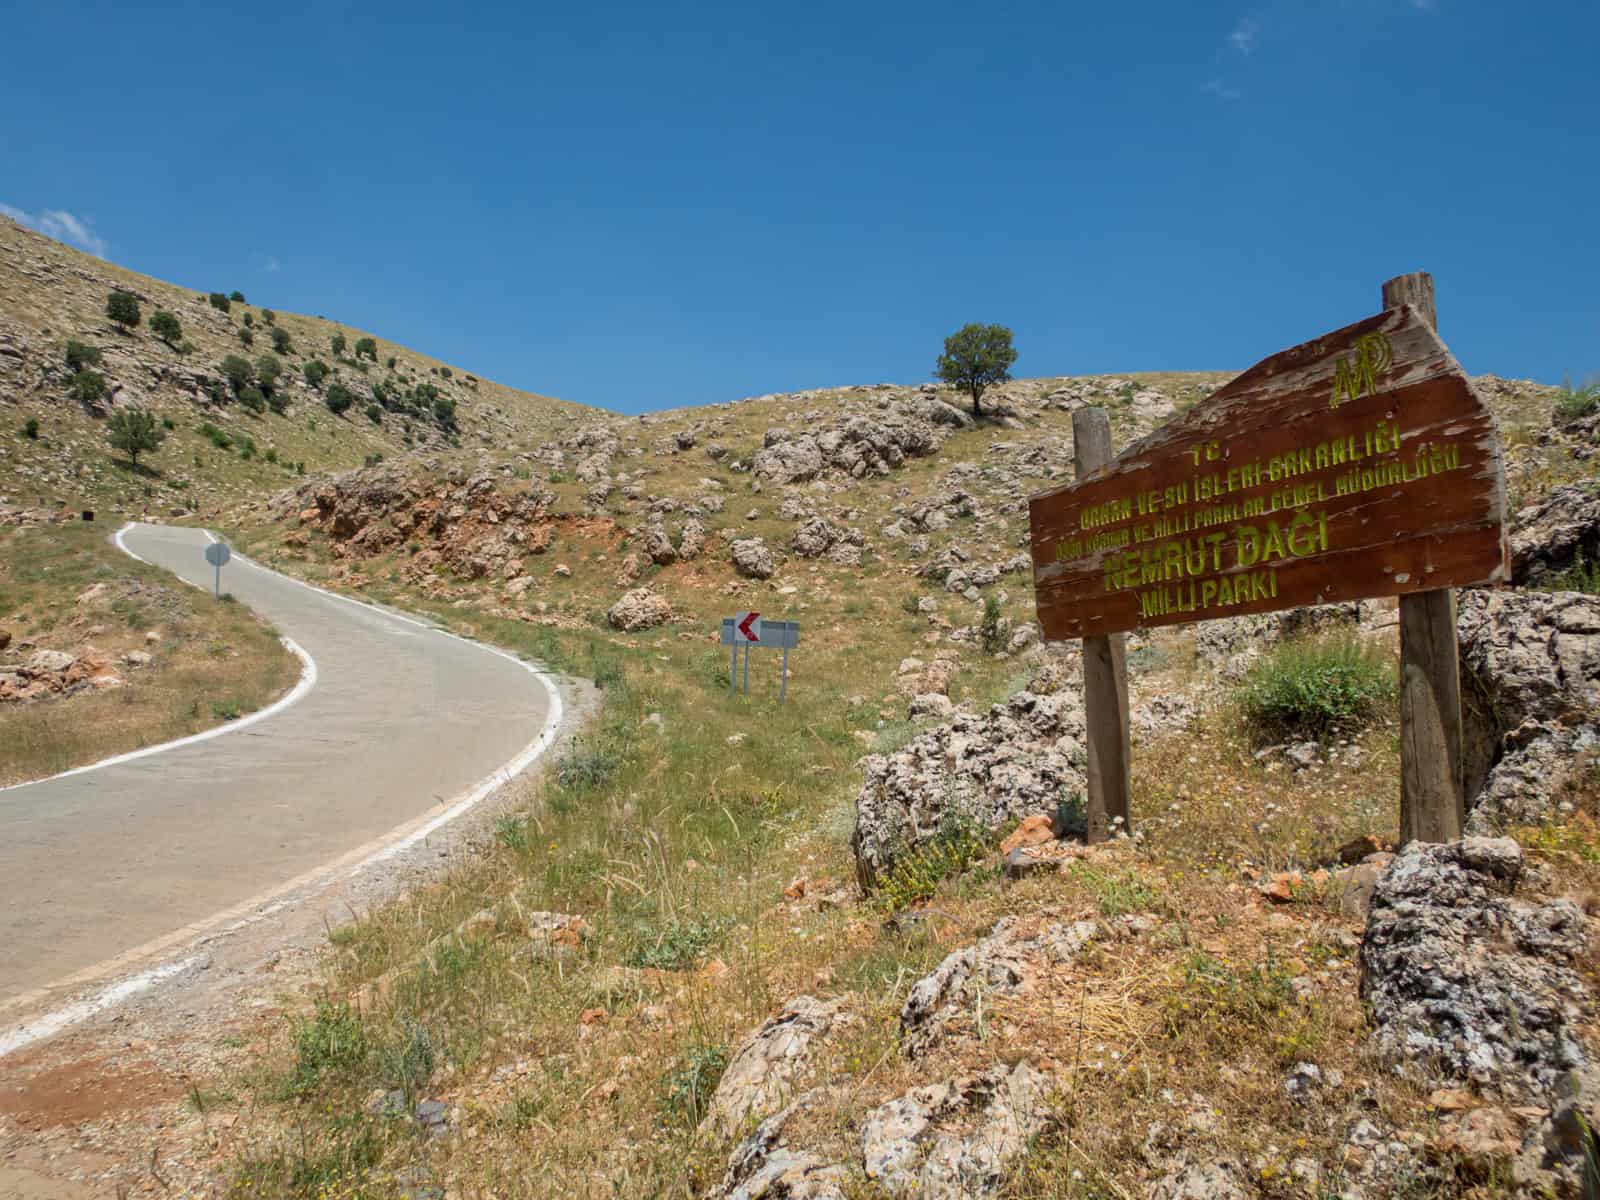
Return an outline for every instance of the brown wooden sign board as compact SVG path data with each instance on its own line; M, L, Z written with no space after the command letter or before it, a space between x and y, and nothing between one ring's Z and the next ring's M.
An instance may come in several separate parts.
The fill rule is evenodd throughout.
M1405 304L1272 356L1253 367L1186 413L1077 483L1031 497L1032 552L1038 612L1046 640L1059 640L1307 605L1495 582L1508 578L1502 449L1491 415L1454 358L1416 309Z

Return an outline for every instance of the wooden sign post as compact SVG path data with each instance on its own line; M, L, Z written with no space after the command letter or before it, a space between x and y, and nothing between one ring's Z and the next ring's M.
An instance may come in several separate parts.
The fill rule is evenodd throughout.
M1087 789L1086 840L1092 844L1106 841L1115 831L1130 832L1131 759L1124 633L1083 638L1083 667L1087 746ZM1104 408L1090 407L1073 413L1075 475L1080 481L1113 459L1109 416Z
M1036 602L1045 639L1085 638L1085 679L1093 806L1098 747L1126 746L1126 694L1115 667L1090 666L1091 658L1112 657L1086 641L1141 628L1378 596L1402 597L1402 840L1455 838L1461 831L1459 693L1452 588L1507 578L1502 450L1491 414L1434 330L1431 279L1420 273L1384 285L1384 312L1275 355L1254 366L1178 419L1093 470L1080 466L1077 482L1030 499ZM1087 418L1077 452L1095 462L1095 437ZM1119 690L1116 706L1096 698L1109 686ZM1099 786L1109 805L1115 791L1102 772Z

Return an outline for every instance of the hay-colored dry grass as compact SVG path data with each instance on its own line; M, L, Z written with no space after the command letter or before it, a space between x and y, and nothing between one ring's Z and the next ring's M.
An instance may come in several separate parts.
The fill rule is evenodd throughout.
M0 527L0 626L12 634L11 646L0 654L0 662L23 662L34 649L53 649L110 659L123 680L123 686L0 708L0 786L22 782L206 729L256 710L284 692L298 676L299 662L283 647L275 631L240 604L218 600L120 552L108 541L106 528L94 523ZM130 666L123 657L130 652L150 654L149 665Z

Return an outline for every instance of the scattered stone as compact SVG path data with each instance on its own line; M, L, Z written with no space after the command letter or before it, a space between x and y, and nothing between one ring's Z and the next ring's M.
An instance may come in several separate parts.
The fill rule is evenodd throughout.
M783 1139L784 1128L793 1116L804 1111L811 1097L809 1093L765 1121L733 1151L723 1181L711 1195L711 1200L845 1200L843 1185L851 1175L844 1165L828 1163L810 1151L790 1149Z
M78 662L77 656L64 651L45 649L35 651L25 662L26 670L34 674L65 673Z
M763 1121L791 1101L806 1070L814 1042L823 1039L840 1024L849 1020L842 1001L823 1001L805 994L792 1000L782 1012L765 1022L735 1050L709 1103L704 1123L731 1137L751 1121Z
M1047 1127L1047 1079L1025 1060L1012 1067L998 1065L976 1075L915 1088L867 1113L861 1135L863 1165L867 1176L891 1196L933 1200L958 1200L995 1194L1032 1140Z
M1572 901L1523 902L1509 896L1522 868L1521 850L1511 839L1469 838L1442 846L1413 842L1395 857L1376 884L1361 950L1361 994L1368 1004L1377 1042L1385 1051L1439 1071L1444 1076L1510 1095L1544 1094L1565 1074L1587 1063L1576 1032L1589 1006L1589 995L1572 965L1585 951L1587 933L1584 912Z
M958 709L949 722L923 732L895 754L869 756L863 762L864 783L856 799L856 822L852 840L860 886L870 892L879 875L906 851L934 837L953 820L964 820L992 830L1036 814L1053 812L1062 794L1083 791L1082 758L1083 717L1079 698L1066 691L1042 696L1025 689L982 716Z
M1246 1200L1250 1195L1241 1182L1245 1173L1239 1164L1230 1160L1220 1160L1213 1163L1193 1164L1164 1176L1153 1185L1149 1193L1150 1200Z
M606 615L611 626L626 633L658 626L672 620L673 613L669 602L645 586L628 592L615 603Z
M734 540L730 548L730 557L736 571L743 576L762 580L770 578L777 570L772 552L760 537Z
M1323 1085L1323 1077L1321 1069L1316 1064L1308 1062L1298 1062L1288 1074L1284 1085L1286 1094L1293 1100L1303 1103L1310 1101Z
M954 710L955 706L948 696L938 693L923 693L912 698L908 710L908 717L912 720L931 717L943 720L948 719Z

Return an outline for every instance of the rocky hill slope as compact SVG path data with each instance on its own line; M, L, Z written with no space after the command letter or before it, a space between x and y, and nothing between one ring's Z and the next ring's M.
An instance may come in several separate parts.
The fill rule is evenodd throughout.
M282 486L300 474L345 469L419 448L509 444L549 434L584 407L508 388L374 335L319 317L269 310L237 300L181 288L95 259L0 217L0 504L33 507L95 508L166 515L204 511ZM107 415L128 407L148 409L168 424L166 443L134 467L107 445ZM140 323L128 330L107 317L110 293L123 291L137 301ZM152 319L158 310L176 317L179 331L164 338ZM249 374L230 379L224 365L230 355L243 360ZM88 360L67 361L69 341L88 348ZM348 395L349 408L335 415L328 401ZM78 384L80 369L100 379Z

